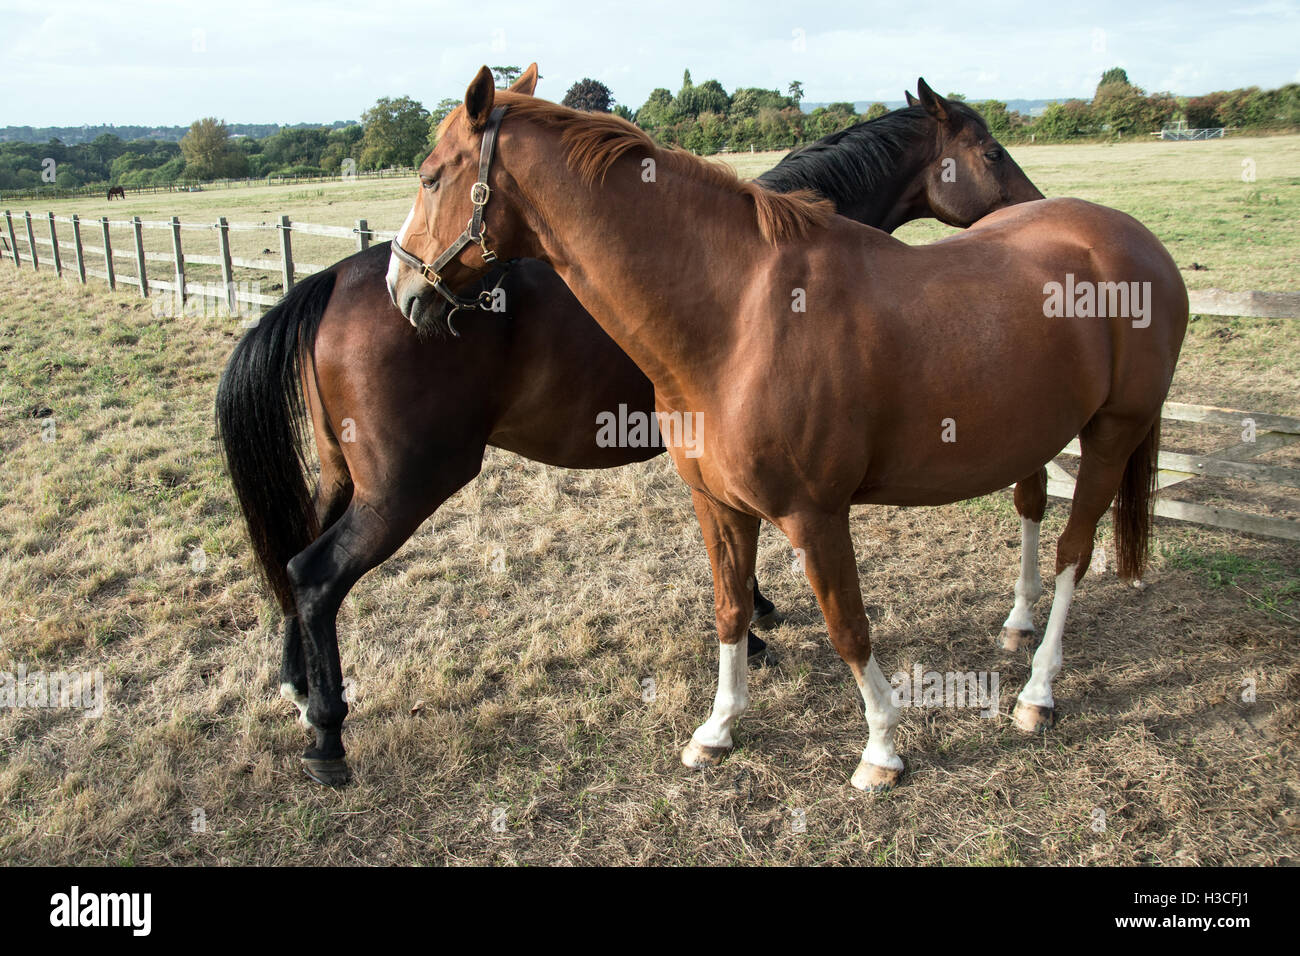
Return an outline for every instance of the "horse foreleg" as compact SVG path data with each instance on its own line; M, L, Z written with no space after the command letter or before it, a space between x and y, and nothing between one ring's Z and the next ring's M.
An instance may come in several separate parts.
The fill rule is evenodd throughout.
M857 789L880 793L893 788L902 778L905 764L896 752L894 736L900 709L892 698L892 690L872 653L869 622L865 612L846 510L840 515L797 516L783 523L782 527L793 546L804 554L805 571L823 613L834 648L849 666L863 698L869 731L868 741L851 782Z
M1014 589L1015 597L1014 605L1003 625L1000 637L1001 646L1006 650L1013 651L1032 646L1036 638L1033 616L1033 606L1042 594L1042 585L1038 559L1039 533L1046 505L1047 470L1041 467L1035 474L1018 482L1015 488L1015 506L1021 517L1022 548L1020 574Z
M708 720L697 729L682 754L682 761L688 767L699 768L718 764L733 747L731 728L748 705L747 682L748 627L752 617L755 588L753 580L759 522L757 518L734 510L698 490L693 492L693 501L711 561L715 599L715 614L719 643L719 678L713 709Z

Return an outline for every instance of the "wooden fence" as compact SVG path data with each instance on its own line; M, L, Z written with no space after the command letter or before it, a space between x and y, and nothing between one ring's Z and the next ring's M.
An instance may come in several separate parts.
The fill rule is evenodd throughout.
M1206 424L1230 427L1241 433L1241 440L1206 455L1196 455L1160 450L1158 457L1157 488L1163 489L1200 477L1215 477L1300 489L1300 469L1249 460L1300 440L1300 418L1166 401L1162 410L1162 420ZM1170 498L1162 493L1155 500L1155 515L1212 526L1300 542L1300 520L1264 515ZM1057 461L1048 464L1048 493L1057 497L1072 498L1075 480ZM1079 456L1080 443L1076 438L1063 450L1062 455Z
M292 247L293 232L353 241L357 250L364 250L371 242L392 239L397 233L373 229L361 218L352 228L291 221L288 216L280 216L278 224L229 222L222 216L213 224L181 223L177 216L168 221L146 221L137 216L129 220L82 220L76 215L67 218L50 213L34 219L29 211L22 214L23 236L16 233L13 213L5 210L5 234L0 239L0 250L17 268L23 265L21 243L34 270L41 269L44 254L38 247L48 250L48 262L57 276L64 274L63 250L70 252L73 257L68 264L83 285L89 275L106 280L111 290L121 285L136 287L145 298L154 290L171 291L183 303L193 295L224 300L232 312L239 312L241 304L270 307L279 298L240 288L235 279L235 268L280 272L286 293L293 285L296 277L320 271L327 265L295 262ZM278 232L279 259L255 259L232 256L229 237L232 231ZM182 231L215 233L215 255L183 252ZM221 286L186 281L186 264L220 266L222 279ZM145 229L170 231L172 253L145 251L143 237ZM109 227L131 228L134 248L125 251L113 250ZM171 266L169 280L148 277L147 262L165 262ZM121 273L114 266L118 258L134 262L135 275ZM83 242L83 226L99 233L102 246ZM71 241L59 239L59 223L71 227ZM34 222L41 221L49 237L36 237ZM103 265L102 269L88 265L87 254Z
M166 184L148 184L123 187L128 196L174 192L194 192L245 187L296 185L369 179L414 178L415 170L411 167L391 167L379 170L351 171L342 174L270 175L258 178L223 179L204 181L182 181ZM104 197L108 189L107 182L73 187L47 185L31 188L6 190L0 199L7 202L27 200L37 201L74 198Z
M327 266L294 261L291 235L298 233L351 241L362 251L372 242L394 238L395 233L371 229L363 218L351 228L290 221L285 215L276 223L230 223L223 216L214 224L182 224L176 216L167 221L80 220L77 216L62 217L49 213L34 220L29 211L22 214L23 236L16 231L12 212L5 210L5 233L0 236L0 252L21 268L23 243L34 270L42 266L38 247L49 248L52 271L61 276L69 268L84 285L87 275L105 279L114 290L119 283L137 288L143 297L155 289L178 293L181 303L191 296L218 298L236 314L242 304L270 307L280 298L240 289L234 279L234 268L280 271L285 292L293 286L296 276L313 274ZM1300 418L1168 402L1161 413L1164 420L1236 427L1250 431L1250 437L1204 456L1160 451L1158 485L1162 490L1197 477L1214 477L1300 488L1300 469L1250 460L1300 440ZM1156 514L1169 518L1300 542L1300 521L1162 497L1156 500ZM1300 292L1234 292L1205 290L1189 292L1191 313L1200 315L1271 318L1300 318ZM278 232L280 257L276 259L253 259L231 256L230 231ZM183 230L215 233L216 255L183 253ZM1068 498L1073 495L1074 479L1056 460L1049 464L1048 494ZM186 281L186 263L221 266L222 283L219 287ZM170 230L172 253L145 252L143 240L144 229ZM132 228L133 249L123 252L112 250L109 226ZM170 263L173 279L148 278L146 264L153 261ZM82 225L98 230L103 245L83 243ZM137 274L120 274L114 268L114 259L133 260ZM1062 456L1077 456L1081 451L1077 439L1063 450ZM58 238L58 223L71 227L71 242ZM50 238L37 238L34 222L41 220ZM87 253L100 258L102 270L87 265ZM65 267L62 251L70 251L74 258Z

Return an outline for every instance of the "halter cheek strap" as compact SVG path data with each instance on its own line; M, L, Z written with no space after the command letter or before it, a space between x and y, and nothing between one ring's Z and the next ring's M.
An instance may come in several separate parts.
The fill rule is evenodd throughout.
M487 244L483 221L484 210L490 198L491 191L487 181L495 151L499 130L508 107L503 105L493 109L486 126L481 146L478 176L470 191L473 214L466 228L433 263L427 263L405 249L394 239L390 247L398 259L416 270L453 307L451 315L462 309L490 309L494 289L481 291L478 296L470 298L459 296L447 287L441 276L441 270L471 244L478 244L485 262L494 263L498 256ZM505 264L501 278L496 285L498 289L513 261Z

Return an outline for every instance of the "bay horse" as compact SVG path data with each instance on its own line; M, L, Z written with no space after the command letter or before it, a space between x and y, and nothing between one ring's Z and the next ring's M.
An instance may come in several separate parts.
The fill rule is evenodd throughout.
M884 791L898 784L905 768L893 741L900 710L873 652L848 522L853 504L938 505L988 494L1041 469L1077 434L1082 452L1070 514L1057 546L1052 611L1012 717L1024 731L1046 730L1056 717L1051 685L1062 664L1062 636L1075 588L1087 571L1097 522L1116 499L1117 570L1123 579L1140 578L1147 557L1162 409L1189 318L1186 289L1173 259L1150 231L1125 213L1076 199L1048 199L1001 209L956 236L915 248L841 216L816 193L770 193L692 155L658 148L643 131L618 117L583 113L507 90L498 93L485 66L442 126L438 144L419 169L420 183L410 215L393 244L388 283L395 305L411 319L424 303L481 278L493 257L525 256L549 262L592 316L650 379L674 466L690 489L713 569L720 677L713 709L681 754L687 767L713 766L732 749L731 728L748 704L745 647L760 518L777 525L800 557L837 651L850 668L864 701L869 739L850 782L861 790ZM678 424L691 416L698 452L689 455Z
M260 567L284 613L281 693L296 704L304 726L317 728L318 744L303 757L308 775L336 786L348 781L337 721L309 711L312 674L331 701L341 700L341 674L335 626L336 611L355 582L397 549L429 515L478 473L488 443L544 463L572 468L608 468L643 461L663 452L663 445L617 446L597 442L597 416L625 407L634 413L654 414L653 385L580 305L549 265L529 259L486 276L483 287L503 290L509 313L478 311L457 317L455 338L446 302L424 309L418 337L391 302L385 281L391 250L382 242L298 283L236 346L218 389L217 415L224 456ZM915 105L837 133L791 153L758 180L771 191L814 188L852 218L890 230L915 218L930 216L965 227L990 211L1043 196L990 135L977 112L934 94L922 79ZM309 432L319 453L321 474L314 496L307 488L302 448ZM753 627L773 622L776 610L753 583ZM510 89L531 95L537 78L535 64ZM763 642L751 634L747 650L758 653Z
M117 198L125 199L125 192L123 186L117 185L119 186L110 186L107 192L107 200L110 201L116 197Z

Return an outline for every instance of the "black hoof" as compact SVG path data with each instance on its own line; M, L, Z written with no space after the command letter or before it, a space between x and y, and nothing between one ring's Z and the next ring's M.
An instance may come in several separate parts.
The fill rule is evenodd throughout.
M747 664L752 667L759 667L775 663L776 657L765 642L751 631L748 633Z
M302 756L301 760L304 771L314 782L333 788L342 788L351 782L351 774L345 759L325 759Z
M776 626L781 622L781 617L772 602L760 596L756 601L751 620L751 627L766 630Z

